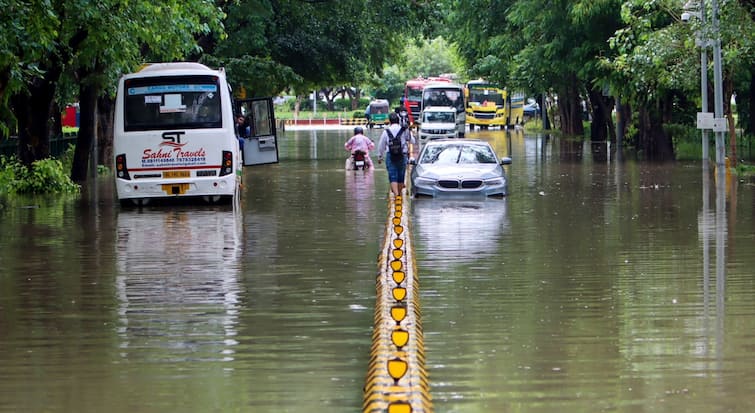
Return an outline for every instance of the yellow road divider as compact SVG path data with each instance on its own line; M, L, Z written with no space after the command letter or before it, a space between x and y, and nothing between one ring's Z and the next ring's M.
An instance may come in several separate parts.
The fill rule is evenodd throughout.
M364 389L363 412L368 413L432 413L432 405L425 366L424 345L420 318L418 281L415 269L414 255L411 245L407 215L403 214L404 206L402 196L390 200L390 212L378 265L379 269L376 282L376 303L370 362Z
M358 126L362 126L367 124L367 119L365 118L352 118L348 119L341 119L340 123L342 124L340 125Z

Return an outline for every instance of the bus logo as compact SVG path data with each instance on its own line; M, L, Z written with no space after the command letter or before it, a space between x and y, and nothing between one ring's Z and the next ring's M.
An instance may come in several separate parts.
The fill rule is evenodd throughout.
M181 142L181 136L186 134L184 133L186 132L178 131L172 131L168 132L164 132L162 135L162 139L176 144L180 144ZM162 143L166 145L167 142Z

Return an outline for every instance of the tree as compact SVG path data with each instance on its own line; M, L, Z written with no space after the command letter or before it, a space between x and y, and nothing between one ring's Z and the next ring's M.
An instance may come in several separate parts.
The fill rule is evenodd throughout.
M135 69L147 56L163 60L179 59L195 48L194 33L220 29L221 15L215 6L201 0L152 2L140 0L126 4L117 0L84 1L60 0L35 4L39 8L31 9L21 1L7 1L4 10L11 10L9 17L12 23L21 25L26 33L42 33L39 37L25 36L12 45L17 61L2 62L0 78L11 78L12 94L10 101L18 123L19 141L19 159L28 166L34 161L49 156L50 119L57 93L64 88L65 81L79 84L81 125L72 174L74 180L84 179L90 149L94 138L96 100L107 86L113 87L118 74Z
M420 39L407 45L404 51L403 68L405 72L409 73L409 77L426 76L424 77L435 76L446 73L457 73L460 69L459 59L454 52L454 48L442 37L437 37L430 40Z
M624 2L621 15L626 26L618 31L609 43L617 53L615 58L605 60L612 70L611 84L638 113L637 122L638 132L634 142L652 158L669 158L672 154L672 137L665 131L664 124L673 123L694 123L694 107L700 107L699 100L696 104L689 96L699 96L700 63L699 58L699 49L694 40L701 29L697 20L683 24L678 17L682 11L676 2L661 2L649 3L639 0ZM724 114L729 119L731 143L734 143L733 120L729 103L734 90L732 79L735 73L749 70L753 63L753 48L752 15L733 2L722 3L720 31L723 53ZM707 78L713 79L712 71ZM711 89L708 96L714 96Z
M583 1L567 0L515 0L503 1L481 0L458 0L452 19L451 39L456 43L460 55L467 65L472 76L483 77L505 85L508 89L536 94L551 90L558 96L561 131L570 135L583 134L582 117L582 100L593 96L595 107L610 113L606 108L610 103L602 99L602 86L597 81L601 74L597 67L598 57L608 49L605 41L618 25L618 0ZM596 132L607 131L610 116L600 116Z
M15 0L0 0L0 9L4 10L0 17L0 137L7 136L11 131L17 129L17 123L10 106L10 97L24 89L28 79L40 78L43 74L37 63L49 48L55 36L56 16L50 16L44 4L40 2L23 2ZM34 64L23 64L28 62L34 62ZM28 33L35 33L29 37Z
M227 2L224 8L228 16L225 22L228 34L227 40L220 40L208 37L199 41L205 48L204 59L227 67L231 81L237 86L242 86L253 96L267 96L278 93L285 88L292 88L300 94L305 94L312 90L364 82L374 74L380 74L385 62L400 55L408 38L428 30L441 17L431 1L366 0L322 1L287 0L243 0L236 2Z

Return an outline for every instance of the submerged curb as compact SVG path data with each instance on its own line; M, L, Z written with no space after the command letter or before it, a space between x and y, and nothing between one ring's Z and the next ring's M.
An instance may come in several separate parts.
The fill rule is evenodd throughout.
M409 229L408 214L404 213L403 196L389 200L389 214L383 245L378 260L378 271L376 283L376 301L374 327L372 338L371 356L364 391L363 412L407 413L432 412L432 405L425 366L424 343L421 325L418 282L415 271L415 262Z

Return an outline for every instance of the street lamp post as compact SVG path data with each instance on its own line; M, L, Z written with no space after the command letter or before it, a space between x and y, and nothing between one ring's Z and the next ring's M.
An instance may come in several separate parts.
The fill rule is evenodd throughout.
M705 0L690 0L684 6L683 21L687 21L692 16L699 18L701 23L696 42L701 48L701 87L702 109L697 118L697 127L702 130L702 159L706 162L709 158L707 130L713 130L716 135L716 164L722 166L725 162L725 149L723 132L726 132L726 121L723 115L723 100L721 62L721 44L719 35L718 14L718 0L711 0L711 28L707 26ZM707 67L708 63L707 48L713 45L714 65L714 114L708 113L708 90Z
M716 164L720 167L724 165L725 159L724 131L726 130L726 122L723 116L723 101L722 78L721 45L719 30L718 7L718 0L712 0L711 7L712 5L711 17L713 40L714 70L714 109L715 113L714 126L714 131L716 135Z
M698 41L701 48L701 90L702 108L701 112L708 112L708 95L707 86L708 82L707 75L707 37L701 28ZM709 159L709 146L707 129L702 129L702 159L706 164ZM700 0L700 14L701 26L704 27L706 23L705 5L704 0Z

